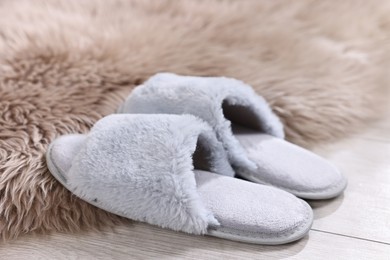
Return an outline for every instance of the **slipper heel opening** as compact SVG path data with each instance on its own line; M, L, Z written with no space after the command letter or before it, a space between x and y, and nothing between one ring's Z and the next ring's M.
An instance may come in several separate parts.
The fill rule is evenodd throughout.
M248 131L252 130L252 131L264 133L265 131L265 127L254 111L252 110L250 106L243 105L239 104L235 104L229 99L225 99L222 104L222 109L224 117L231 122L232 126L239 126L244 129Z
M210 171L212 167L212 164L211 159L212 155L210 150L206 144L207 140L208 139L201 135L199 135L196 145L196 148L193 154L193 161L194 169L206 171Z
M192 156L194 169L198 170L207 171L220 174L221 175L234 176L234 171L229 163L225 152L223 147L212 133L208 132L204 132L199 134L197 141L195 150Z

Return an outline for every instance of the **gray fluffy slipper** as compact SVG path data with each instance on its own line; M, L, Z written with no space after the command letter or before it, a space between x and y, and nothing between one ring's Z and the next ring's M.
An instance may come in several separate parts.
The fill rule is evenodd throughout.
M200 119L190 115L126 115L110 115L98 121L87 136L79 134L61 136L50 145L47 154L47 162L50 172L69 190L82 199L100 208L124 217L179 231L195 234L203 234L250 243L276 245L294 241L304 236L309 230L313 221L312 211L307 203L282 190L229 177L234 174L222 144L218 141L212 128Z
M331 164L324 159L311 152L284 140L284 134L282 125L276 115L274 115L265 100L256 94L251 87L237 80L228 78L200 77L189 77L166 73L162 73L154 76L133 91L118 111L122 113L137 113L192 114L204 120L211 125L227 151L229 159L238 174L248 180L281 188L297 196L307 199L327 199L339 195L345 188L347 184L346 178Z

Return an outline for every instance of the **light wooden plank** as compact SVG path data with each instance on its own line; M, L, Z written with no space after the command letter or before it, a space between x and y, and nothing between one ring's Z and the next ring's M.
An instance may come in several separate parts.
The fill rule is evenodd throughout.
M260 246L234 242L217 238L193 236L162 229L148 225L138 223L133 225L117 227L116 232L91 233L82 235L73 235L57 234L49 236L27 237L0 247L1 259L114 259L237 259L278 259L282 258L291 259L387 259L390 254L390 246L336 235L312 231L309 236L297 243L281 246Z
M318 152L326 157L338 166L341 170L349 179L349 184L343 196L331 201L322 201L310 203L314 209L315 215L314 229L321 230L383 242L390 243L390 142L381 142L356 138L353 138L325 148Z

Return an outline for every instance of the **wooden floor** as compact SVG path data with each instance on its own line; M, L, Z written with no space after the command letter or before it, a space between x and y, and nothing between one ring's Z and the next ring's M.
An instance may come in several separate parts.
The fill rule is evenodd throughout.
M0 259L161 259L320 259L390 259L390 120L372 126L369 130L337 143L317 150L317 152L326 157L338 166L349 179L349 185L343 196L331 201L310 202L314 209L315 220L312 229L307 237L298 242L282 246L260 246L234 242L210 237L192 236L161 229L144 224L137 223L127 226L121 226L112 231L75 235L57 234L49 236L35 237L26 237L14 242L0 245Z

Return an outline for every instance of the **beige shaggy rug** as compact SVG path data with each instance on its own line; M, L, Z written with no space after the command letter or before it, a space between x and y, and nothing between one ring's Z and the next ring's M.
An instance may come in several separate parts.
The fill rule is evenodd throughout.
M47 146L57 136L68 133L84 133L100 118L113 112L134 87L155 73L165 71L188 75L227 76L243 80L250 84L269 101L275 112L283 119L289 139L304 146L332 140L361 128L380 114L383 101L387 96L388 82L385 75L389 73L390 1L343 0L313 1L250 0L246 1L130 1L68 1L12 1L2 0L0 5L0 235L5 239L14 238L24 233L38 232L45 233L53 231L72 232L112 226L124 220L88 205L70 194L48 172L44 157Z

